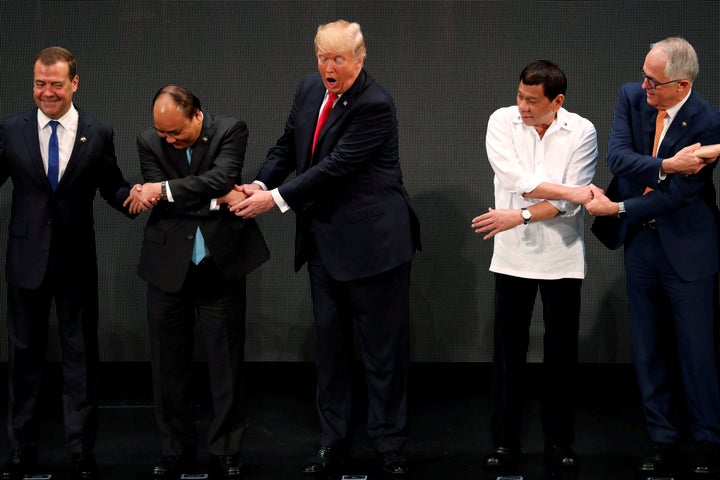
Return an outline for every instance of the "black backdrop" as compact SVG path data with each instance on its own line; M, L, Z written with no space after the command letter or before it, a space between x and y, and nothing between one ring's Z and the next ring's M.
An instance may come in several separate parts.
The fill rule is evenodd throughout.
M411 294L413 360L418 361L490 361L492 353L491 340L493 278L488 268L493 246L471 231L470 220L493 204L492 173L483 148L487 118L497 107L513 104L520 69L534 59L545 58L560 64L570 80L565 107L590 119L597 127L600 155L595 183L604 187L609 178L604 160L616 91L622 82L637 80L650 43L672 35L685 37L696 47L702 69L694 89L717 107L720 103L720 1L692 1L362 1L71 1L1 0L0 5L0 118L32 107L32 61L36 52L49 45L62 45L77 55L80 81L75 104L115 127L118 161L130 182L140 181L134 135L151 125L150 100L157 88L169 82L185 84L202 100L205 110L244 118L251 131L244 176L251 181L267 150L280 134L299 78L315 70L313 39L317 25L340 18L361 23L368 48L367 69L393 94L399 113L402 161L406 185L422 223L424 250L414 261ZM274 211L259 219L273 258L248 278L247 360L296 361L313 359L313 329L307 272L292 273L293 214ZM145 217L129 221L97 199L96 223L100 273L101 320L100 338L103 361L144 361L149 359L145 317L145 283L135 274ZM588 276L583 285L580 361L592 363L630 362L621 251L607 251L587 231ZM0 247L5 251L11 182L0 190ZM530 360L541 360L542 316L535 311ZM5 321L0 321L0 360L7 359ZM6 314L5 283L0 281L0 320ZM51 360L60 357L55 332L48 347Z

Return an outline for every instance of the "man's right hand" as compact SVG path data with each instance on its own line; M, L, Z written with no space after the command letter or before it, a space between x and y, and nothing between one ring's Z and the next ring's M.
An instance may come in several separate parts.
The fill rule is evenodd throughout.
M676 174L689 175L698 173L703 167L713 162L717 157L707 159L698 156L693 153L701 147L701 143L696 143L679 150L674 156L662 161L661 170L663 174Z

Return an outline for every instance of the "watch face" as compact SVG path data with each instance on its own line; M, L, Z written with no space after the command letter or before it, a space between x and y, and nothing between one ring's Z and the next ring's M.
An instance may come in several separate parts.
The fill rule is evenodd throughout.
M532 215L530 211L527 209L523 209L521 213L523 219L528 220L530 219Z

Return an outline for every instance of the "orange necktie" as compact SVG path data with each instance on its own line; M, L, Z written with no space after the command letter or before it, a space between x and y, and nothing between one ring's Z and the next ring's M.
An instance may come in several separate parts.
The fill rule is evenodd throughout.
M329 92L327 101L323 109L320 114L316 127L313 140L312 149L313 154L314 152L316 142L323 125L327 118L334 105L335 100L337 99L337 95L333 93Z
M656 156L658 148L661 135L664 128L664 120L667 116L666 110L658 109L657 118L656 116L655 132L652 156ZM643 196L653 190L651 187L646 187L643 193Z
M664 120L667 116L667 111L659 108L656 119L655 130L654 142L653 147L653 151L652 155L655 156L657 155L657 152L661 135L664 128Z

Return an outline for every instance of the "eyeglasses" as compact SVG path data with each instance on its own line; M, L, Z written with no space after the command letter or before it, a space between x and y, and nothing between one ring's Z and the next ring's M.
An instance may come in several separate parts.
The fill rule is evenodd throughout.
M652 78L647 76L643 70L641 74L643 81L647 80L651 88L652 89L656 89L661 86L681 81L683 79L678 79L672 80L665 82L658 82L653 79Z

